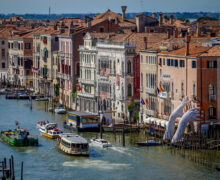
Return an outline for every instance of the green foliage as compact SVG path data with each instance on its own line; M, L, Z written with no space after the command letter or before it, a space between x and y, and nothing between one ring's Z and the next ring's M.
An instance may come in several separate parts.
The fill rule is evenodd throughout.
M54 85L54 90L55 96L59 96L59 84L58 83Z
M128 111L130 112L134 110L135 109L139 109L140 107L140 103L136 102L128 106Z
M203 20L219 20L217 18L209 17L199 17L197 20L197 22L199 22Z

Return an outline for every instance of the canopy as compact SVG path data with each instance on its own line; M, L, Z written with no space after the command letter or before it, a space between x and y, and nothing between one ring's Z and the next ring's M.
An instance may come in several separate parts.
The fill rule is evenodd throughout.
M162 126L162 127L166 127L168 123L168 121L163 119L160 119L152 117L147 117L149 118L144 119L144 123L149 124L151 123Z

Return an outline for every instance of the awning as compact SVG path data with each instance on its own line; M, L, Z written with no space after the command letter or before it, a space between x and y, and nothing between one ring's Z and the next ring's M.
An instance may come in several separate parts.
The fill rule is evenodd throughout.
M163 119L160 119L152 117L147 117L149 118L144 119L144 123L149 124L153 123L154 124L162 126L162 127L166 127L168 123L168 121Z

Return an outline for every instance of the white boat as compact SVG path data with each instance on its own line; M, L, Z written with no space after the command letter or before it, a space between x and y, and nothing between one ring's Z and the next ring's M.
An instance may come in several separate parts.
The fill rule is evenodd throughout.
M52 123L38 122L37 127L42 134L42 136L49 137L47 138L55 139L59 137L59 135L63 133L63 131L61 129L57 128L57 124L56 123Z
M98 146L103 148L112 147L112 144L106 140L104 139L97 138L93 138L92 140L91 138L91 144L95 146Z
M58 106L54 111L55 113L60 114L65 114L66 113L66 109L64 109L62 105Z
M42 98L37 98L34 100L39 101L48 101L50 99L47 97L40 97Z
M57 148L61 151L69 155L78 156L89 156L89 145L87 141L87 140L80 136L76 134L70 133L64 133L59 136L57 144Z

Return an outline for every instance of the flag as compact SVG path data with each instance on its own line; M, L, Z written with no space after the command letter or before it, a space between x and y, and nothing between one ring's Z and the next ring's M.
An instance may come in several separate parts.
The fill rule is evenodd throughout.
M163 92L163 89L161 85L160 86L160 92Z
M143 105L145 105L145 103L142 97L140 103Z
M77 90L77 91L81 91L82 90L80 86L81 85L78 85Z
M72 98L75 98L77 94L77 90L76 92L72 93Z
M145 101L148 106L149 104L149 103L147 99Z
M158 87L157 89L158 95L160 92L159 88Z

